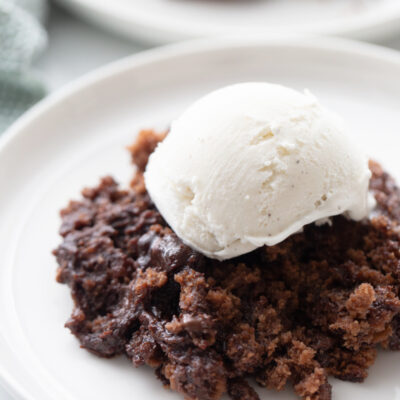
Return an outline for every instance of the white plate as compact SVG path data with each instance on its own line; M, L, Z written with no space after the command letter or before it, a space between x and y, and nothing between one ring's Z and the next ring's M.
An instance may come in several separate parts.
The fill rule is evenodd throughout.
M129 37L146 39L151 42L162 43L219 34L272 33L306 33L335 35L361 39L375 39L390 35L400 31L400 0L107 0L56 0L70 9L96 23Z
M210 42L189 43L153 51L118 62L87 77L43 102L13 126L0 140L0 316L0 376L13 394L22 399L127 400L180 399L178 395L164 389L148 368L133 369L125 358L110 360L100 359L79 348L78 342L63 326L71 311L72 305L67 287L55 283L56 262L50 252L60 241L57 232L59 225L58 211L86 185L95 184L101 175L111 174L126 183L132 171L125 146L131 142L136 131L142 127L165 126L194 99L215 88L238 81L261 80L277 82L300 89L307 87L319 97L323 103L346 117L354 134L370 153L400 179L400 162L399 158L400 56L391 51L339 40L275 40L267 39L247 40L221 39ZM391 400L400 398L399 374L400 353L381 353L366 382L361 385L334 381L335 399ZM276 393L260 389L263 399L293 399L291 392Z

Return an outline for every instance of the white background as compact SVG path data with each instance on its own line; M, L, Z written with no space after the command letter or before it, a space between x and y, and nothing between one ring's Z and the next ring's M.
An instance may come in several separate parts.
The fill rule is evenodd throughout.
M69 82L105 64L149 48L147 44L131 42L103 31L82 21L59 8L53 7L50 11L48 23L49 43L46 53L38 60L36 65L37 73L42 76L50 92L57 90ZM380 44L400 50L400 37L382 41ZM12 400L12 398L0 387L0 400Z
M134 42L118 37L77 18L57 7L51 7L48 24L49 38L49 45L45 54L38 60L37 67L39 73L43 75L48 85L49 90L54 90L92 70L105 64L149 48L148 44ZM400 35L399 37L382 41L378 44L400 50Z

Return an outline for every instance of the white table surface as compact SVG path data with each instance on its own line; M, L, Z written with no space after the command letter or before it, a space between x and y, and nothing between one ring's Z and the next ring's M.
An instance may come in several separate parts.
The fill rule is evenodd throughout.
M49 92L57 90L69 82L103 65L146 49L149 45L129 41L116 36L87 23L56 7L51 7L48 23L49 41L47 52L36 62L36 69L46 82ZM400 51L400 37L384 40L380 44ZM0 387L0 400L14 400L7 392Z

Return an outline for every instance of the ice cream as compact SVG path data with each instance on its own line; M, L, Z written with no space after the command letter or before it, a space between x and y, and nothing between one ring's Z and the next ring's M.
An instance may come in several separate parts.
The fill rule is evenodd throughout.
M316 98L307 92L302 93L279 85L255 82L238 84L214 91L197 101L172 123L169 134L150 157L145 174L145 185L155 205L173 230L186 244L212 258L227 259L249 252L263 245L274 245L302 229L304 225L343 213L349 218L360 220L368 215L368 187L370 176L367 158L350 139L340 118L320 105Z

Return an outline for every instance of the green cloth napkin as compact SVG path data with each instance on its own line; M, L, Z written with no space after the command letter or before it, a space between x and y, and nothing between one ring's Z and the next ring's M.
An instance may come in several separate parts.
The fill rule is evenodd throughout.
M45 47L47 40L46 34L42 24L46 13L46 5L45 0L0 0L0 133L6 129L12 122L32 105L45 95L45 88L31 68L33 60Z

